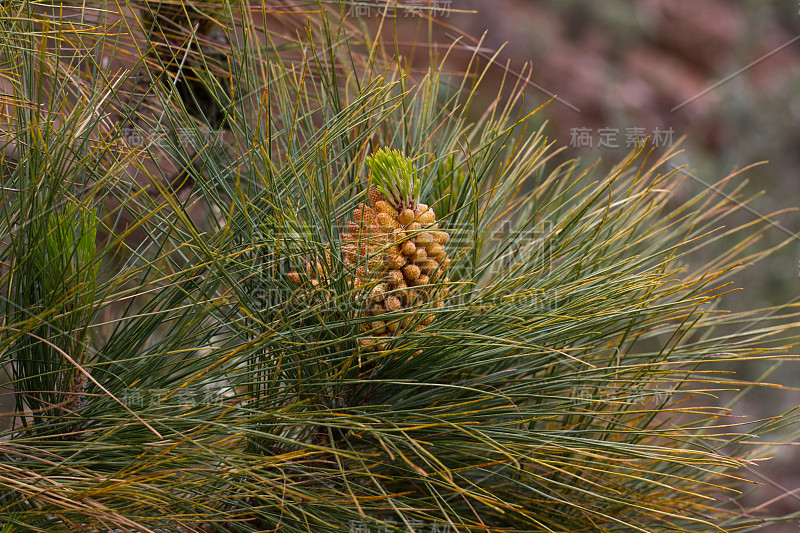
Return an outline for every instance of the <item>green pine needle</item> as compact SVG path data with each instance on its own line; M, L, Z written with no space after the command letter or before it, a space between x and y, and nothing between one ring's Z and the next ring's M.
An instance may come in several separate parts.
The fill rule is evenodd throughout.
M416 167L413 161L397 150L380 149L374 154L366 159L367 163L371 170L371 180L375 186L397 210L411 209L416 211L418 203L418 196L420 185L420 178Z

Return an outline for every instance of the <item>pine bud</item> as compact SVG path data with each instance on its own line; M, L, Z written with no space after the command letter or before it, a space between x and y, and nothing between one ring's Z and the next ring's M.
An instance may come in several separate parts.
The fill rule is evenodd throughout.
M412 282L412 286L424 286L429 284L430 282L430 278L426 275L422 274Z
M430 275L436 271L439 266L439 264L436 260L432 259L428 259L424 261L417 263L423 274Z
M388 263L388 266L393 269L399 269L403 267L406 263L406 258L402 254L398 254L393 256Z
M417 279L420 275L420 268L415 265L406 265L402 270L406 280L410 280L412 281Z
M447 243L449 239L449 235L443 231L433 231L431 233L432 237L436 243L443 245Z
M445 255L445 250L443 246L439 243L433 242L427 248L428 256L439 261L443 260Z
M388 296L385 300L385 306L388 311L394 312L402 310L402 306L400 301L398 297L394 296Z
M372 204L376 212L388 214L390 216L394 219L398 219L399 214L397 210L391 206L388 202L384 201L379 201L374 204Z
M396 285L400 283L400 282L404 280L403 273L399 269L395 269L388 272L387 277L387 282L391 285Z
M382 300L384 296L387 291L387 287L385 283L380 283L374 287L370 292L370 298L374 300Z
M425 232L416 236L416 242L417 246L426 247L433 243L433 238L431 234L427 232Z
M374 187L371 187L368 192L369 202L372 207L378 209L378 204L382 203L388 206L388 204L384 195L378 191L378 189Z
M393 229L399 228L399 225L389 214L385 213L379 213L377 217L377 221L378 225L383 231L387 233L391 233Z
M415 216L413 211L409 209L405 209L400 213L398 218L399 222L402 226L407 226L413 222L414 222Z
M416 247L415 243L409 240L409 241L404 242L401 247L401 251L404 255L411 256L416 253Z

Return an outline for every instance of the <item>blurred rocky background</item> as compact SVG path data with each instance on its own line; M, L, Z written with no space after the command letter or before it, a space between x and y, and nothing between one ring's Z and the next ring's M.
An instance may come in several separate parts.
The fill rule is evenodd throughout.
M391 34L396 26L401 50L421 72L458 40L447 61L454 72L463 72L476 46L485 66L494 57L487 77L497 90L505 77L505 88L526 78L526 107L532 109L557 96L538 116L546 125L544 134L564 148L562 159L580 158L586 165L600 160L599 170L606 169L629 153L639 138L648 136L657 154L680 142L683 152L672 161L691 174L687 196L717 183L732 172L765 161L734 178L725 191L741 184L743 197L754 197L726 227L767 219L771 225L754 246L760 249L788 243L768 261L757 264L732 278L738 290L724 297L725 308L740 310L800 303L800 215L796 210L800 204L800 2L796 0L762 1L732 0L408 0L401 3L428 11L398 10L384 28ZM795 443L777 448L776 457L741 475L760 483L749 498L750 505L778 515L800 511L800 447ZM800 364L767 362L728 367L744 380L774 381L789 387L800 387ZM800 391L763 391L753 394L749 402L737 405L736 413L758 420L777 405L789 410L800 406ZM736 238L721 239L706 254L709 259L730 252L740 241ZM379 11L362 5L361 13L350 13L377 25ZM770 526L771 533L796 533L800 525L791 520L782 527ZM479 96L485 109L497 93L484 86ZM756 319L739 327L756 330L770 324ZM721 393L721 406L733 395ZM702 257L690 267L702 268Z

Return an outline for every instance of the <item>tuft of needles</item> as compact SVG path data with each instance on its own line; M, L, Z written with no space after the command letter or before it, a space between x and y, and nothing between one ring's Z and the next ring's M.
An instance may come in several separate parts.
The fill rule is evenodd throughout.
M420 185L420 178L417 169L412 160L397 150L380 149L371 156L367 157L366 162L371 171L371 179L373 184L386 198L393 207L399 211L410 209L416 212L418 208L418 197Z

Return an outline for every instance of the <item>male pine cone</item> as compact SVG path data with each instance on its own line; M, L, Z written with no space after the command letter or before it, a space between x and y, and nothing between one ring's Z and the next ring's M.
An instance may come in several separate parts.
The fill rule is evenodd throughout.
M361 204L353 211L353 221L348 221L346 229L342 236L341 250L344 264L353 274L351 278L361 315L360 329L363 336L359 340L360 348L370 351L384 349L387 340L405 330L424 328L434 320L434 310L442 307L449 291L449 279L446 275L450 262L445 249L449 236L439 228L434 212L427 205L413 201L390 200L374 186L369 191L369 205ZM320 264L307 264L306 275L313 285L325 284L325 269ZM301 285L304 279L296 272L290 272L289 277L296 285Z
M450 264L445 248L449 235L439 229L434 212L424 204L416 204L416 209L406 208L398 211L375 187L369 190L369 207L361 203L353 212L354 222L348 223L348 230L343 236L342 249L345 265L356 268L355 286L368 290L361 315L372 319L361 323L361 331L368 335L360 340L361 347L383 349L383 337L390 337L407 328L421 329L435 320L432 310L443 307L449 284L446 272Z

